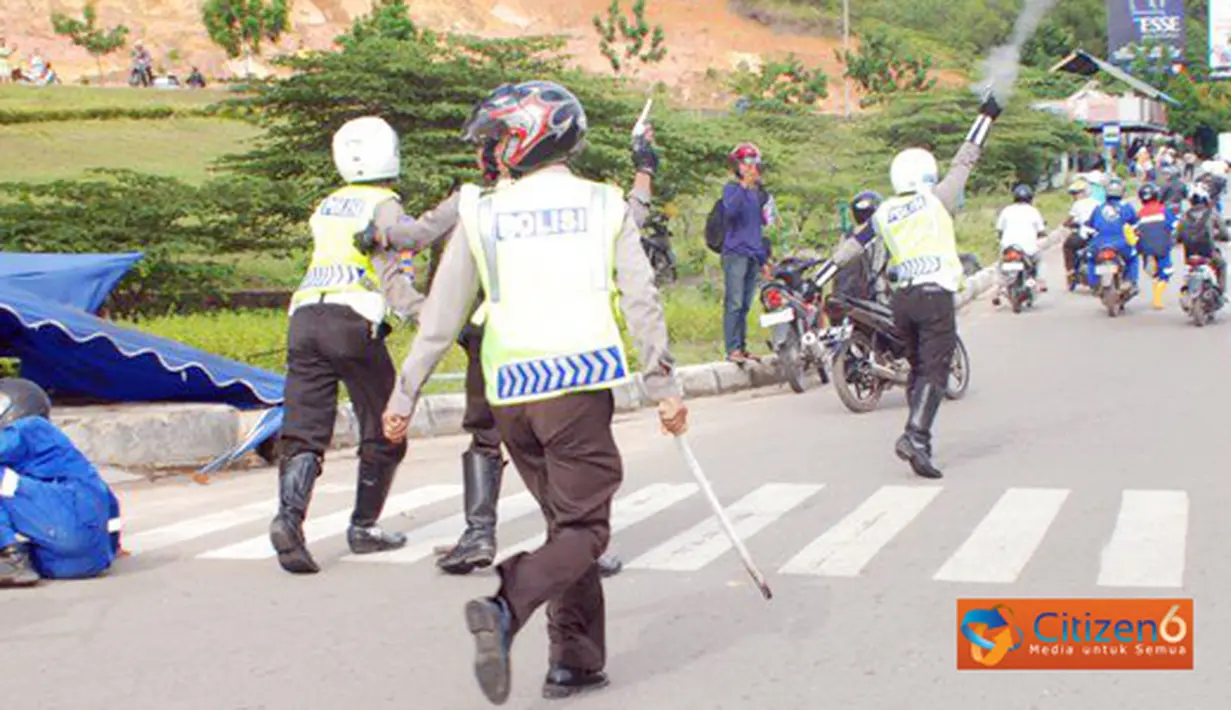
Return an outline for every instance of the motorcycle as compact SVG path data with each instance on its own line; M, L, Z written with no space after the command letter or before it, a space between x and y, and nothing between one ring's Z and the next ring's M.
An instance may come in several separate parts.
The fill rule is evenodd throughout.
M1214 313L1224 305L1224 297L1218 285L1218 281L1212 264L1208 258L1201 256L1190 256L1187 261L1188 271L1185 282L1180 294L1180 305L1182 310L1187 313L1197 327L1201 327L1212 321Z
M1029 257L1022 251L1013 247L1006 247L1001 255L1000 270L1006 283L1005 290L1014 314L1020 314L1024 307L1034 305L1036 283L1032 274L1033 266Z
M1095 294L1102 302L1111 318L1124 312L1126 304L1132 297L1132 285L1123 279L1126 263L1119 251L1113 248L1103 248L1098 251L1095 257L1095 273L1098 280L1093 286Z
M760 288L760 302L765 312L760 316L761 327L770 330L769 348L777 355L778 366L783 376L793 391L801 393L805 392L805 373L815 366L823 385L828 383L827 361L837 340L837 334L823 327L821 288L807 274L823 260L807 260L792 257L785 259L775 266L770 280Z
M677 264L671 244L672 233L667 225L667 217L659 213L650 216L646 221L641 240L642 246L654 271L656 284L660 286L675 282L678 277Z
M881 303L837 295L830 298L826 305L843 314L844 327L840 331L841 339L832 358L834 386L841 402L854 413L866 413L875 410L883 394L894 385L905 386L909 383L910 370L905 342L895 328L891 308ZM950 376L945 389L945 397L950 400L962 399L969 386L971 369L969 355L959 334L951 363Z

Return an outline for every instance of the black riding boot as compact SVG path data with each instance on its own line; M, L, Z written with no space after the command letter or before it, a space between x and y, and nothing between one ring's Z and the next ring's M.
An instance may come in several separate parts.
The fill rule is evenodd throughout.
M355 508L347 536L348 544L353 554L367 554L398 549L406 545L407 539L403 533L384 531L376 525L379 518L395 476L398 463L376 463L360 459Z
M30 587L40 582L41 577L34 568L28 555L28 551L24 545L14 544L0 549L0 588Z
M437 561L437 565L443 571L450 574L467 574L476 568L486 568L493 562L496 551L495 533L497 521L497 504L500 492L504 462L498 457L489 456L473 451L467 451L463 456L464 503L467 527L456 545Z
M299 574L319 573L319 567L307 549L302 528L310 502L315 482L321 471L320 459L312 452L302 452L283 461L280 472L280 505L278 514L271 523L270 532L271 543L277 552L280 565L288 572Z
M931 382L919 382L910 392L910 412L905 432L897 441L895 451L899 458L909 463L916 474L922 477L937 479L942 477L942 472L932 463L931 429L943 397L943 391Z

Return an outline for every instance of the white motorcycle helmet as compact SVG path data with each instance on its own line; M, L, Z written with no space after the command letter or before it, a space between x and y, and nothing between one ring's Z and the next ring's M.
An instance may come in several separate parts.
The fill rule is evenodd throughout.
M898 195L929 190L936 185L939 180L939 167L933 155L924 149L912 148L900 152L891 163L890 175L893 188Z
M378 117L367 116L348 121L333 135L332 152L335 165L342 178L348 183L367 182L395 179L400 175L400 145L397 133L387 122Z

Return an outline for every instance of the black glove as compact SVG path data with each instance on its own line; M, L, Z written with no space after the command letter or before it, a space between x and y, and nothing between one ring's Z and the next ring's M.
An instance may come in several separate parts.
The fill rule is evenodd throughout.
M652 144L644 139L639 139L634 142L632 150L632 163L638 172L644 172L650 175L656 174L659 162L659 158Z
M377 245L377 229L374 222L369 222L369 224L362 230L354 234L354 243L357 250L364 254L371 254L375 249Z
M980 113L994 121L1001 115L1002 109L993 95L989 93L980 107Z

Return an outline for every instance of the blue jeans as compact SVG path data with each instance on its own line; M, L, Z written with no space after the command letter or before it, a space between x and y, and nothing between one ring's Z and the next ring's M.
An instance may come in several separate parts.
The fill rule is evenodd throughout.
M727 354L746 351L746 332L747 318L756 287L760 264L755 258L733 254L723 254L721 258L724 275L724 336L725 346Z

